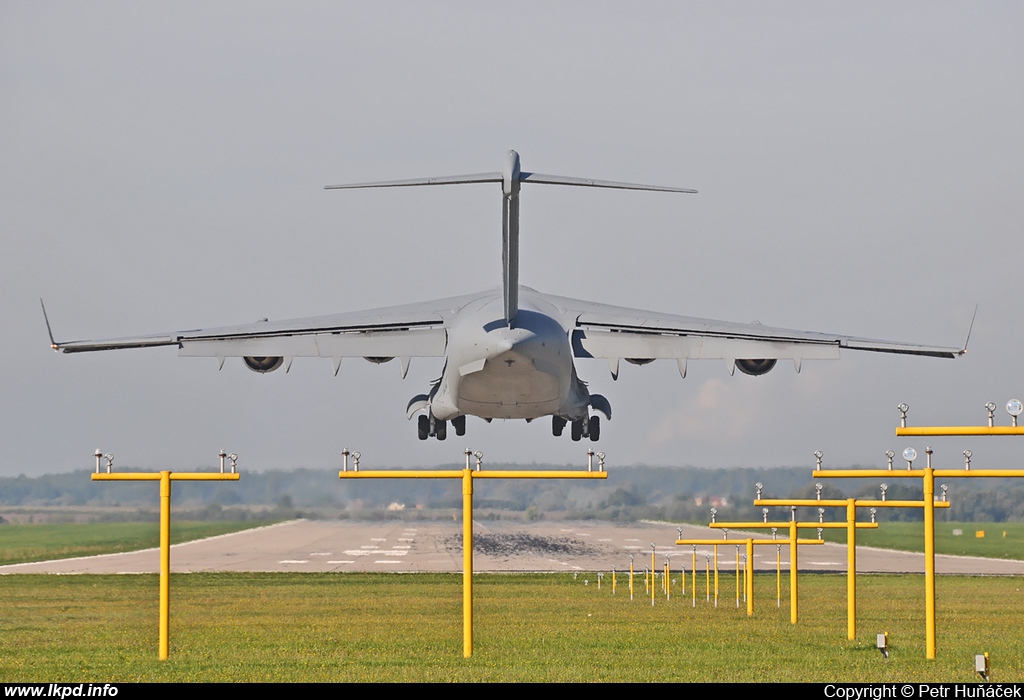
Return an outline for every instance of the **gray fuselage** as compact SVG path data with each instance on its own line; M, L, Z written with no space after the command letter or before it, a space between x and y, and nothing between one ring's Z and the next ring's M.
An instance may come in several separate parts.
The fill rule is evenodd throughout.
M562 312L531 289L521 287L518 312L511 325L504 318L503 298L500 291L482 296L456 311L448 329L447 360L441 379L431 398L430 411L435 419L448 420L459 415L471 415L489 419L532 419L548 415L557 415L570 420L581 420L587 417L590 397L587 388L577 377L569 337L571 325Z

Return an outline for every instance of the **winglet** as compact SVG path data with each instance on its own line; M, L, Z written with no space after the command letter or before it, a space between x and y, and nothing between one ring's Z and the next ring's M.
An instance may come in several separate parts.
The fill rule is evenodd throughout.
M50 345L53 350L59 351L59 346L54 339L51 327L45 310L45 306L42 299L40 297L40 301L50 341Z
M968 332L963 348L959 354L962 355L966 353L973 327L976 317L978 309L979 304L976 303L976 305L969 328Z

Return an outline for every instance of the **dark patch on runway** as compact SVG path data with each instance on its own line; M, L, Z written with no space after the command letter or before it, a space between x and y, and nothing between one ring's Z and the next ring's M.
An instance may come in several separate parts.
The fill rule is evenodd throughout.
M523 533L496 533L492 534L473 534L474 553L495 556L566 555L597 555L599 550L579 540L565 537L555 537L541 536ZM460 534L444 538L444 545L450 552L462 552L462 536Z

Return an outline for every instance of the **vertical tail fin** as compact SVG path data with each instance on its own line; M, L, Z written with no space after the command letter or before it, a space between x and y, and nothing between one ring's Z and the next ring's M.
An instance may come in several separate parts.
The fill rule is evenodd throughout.
M504 168L501 173L485 173L456 176L448 176L403 180L326 186L325 189L341 189L459 184L490 182L501 182L503 191L503 304L505 320L511 327L518 311L519 271L519 194L522 182L573 186L686 193L696 193L696 190L649 185L540 174L521 171L519 154L514 150L509 150Z
M516 151L510 149L502 177L503 195L503 307L505 320L510 327L513 323L518 311L519 265L519 194L521 183L520 159Z

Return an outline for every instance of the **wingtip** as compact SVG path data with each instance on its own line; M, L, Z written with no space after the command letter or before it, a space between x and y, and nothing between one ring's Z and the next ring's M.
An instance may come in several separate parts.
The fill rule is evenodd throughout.
M45 308L45 304L40 296L40 302L50 342L50 347L55 351L59 351L60 347L58 343L55 341Z
M971 323L970 323L966 339L963 347L958 354L958 356L962 356L966 354L969 342L977 314L980 303L976 303L975 309L973 313Z

